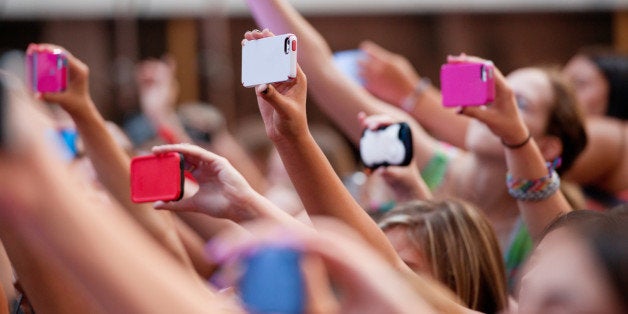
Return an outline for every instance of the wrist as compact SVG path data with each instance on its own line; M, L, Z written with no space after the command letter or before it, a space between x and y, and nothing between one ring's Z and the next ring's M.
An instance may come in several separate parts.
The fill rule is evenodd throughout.
M532 137L531 133L527 129L523 128L520 132L517 132L517 135L510 136L501 138L501 142L504 147L511 149L517 149L522 147L529 143L529 142Z
M415 108L417 102L420 98L431 85L430 79L426 77L422 77L414 86L414 88L408 93L406 97L404 97L400 105L401 109L410 114Z
M96 116L100 115L98 110L96 106L91 97L87 96L86 97L77 99L71 106L68 106L68 108L74 108L72 109L65 109L68 113L73 119L77 123L82 120L92 120Z

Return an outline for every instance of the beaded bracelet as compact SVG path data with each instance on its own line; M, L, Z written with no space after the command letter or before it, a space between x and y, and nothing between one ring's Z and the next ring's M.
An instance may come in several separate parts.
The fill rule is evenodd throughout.
M548 168L549 174L541 178L532 180L526 179L513 178L511 173L507 173L506 181L509 194L514 198L521 201L539 201L547 199L557 191L560 187L560 180L559 176L554 169L560 164L560 158L558 161L554 161Z
M401 105L401 109L410 114L414 109L416 105L416 101L431 85L430 79L426 77L422 77L417 84L415 88L403 101Z

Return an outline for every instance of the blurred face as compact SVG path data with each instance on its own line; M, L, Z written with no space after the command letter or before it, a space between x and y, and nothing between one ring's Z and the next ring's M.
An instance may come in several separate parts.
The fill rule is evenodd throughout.
M563 73L570 81L575 89L576 95L582 110L587 115L603 115L607 112L609 87L607 80L595 64L590 60L583 56L575 56L566 64Z
M621 313L619 302L607 281L603 272L588 247L583 242L568 231L563 228L551 232L541 242L530 259L520 283L519 302L519 313Z
M400 225L398 225L386 229L384 232L402 260L413 270L417 273L424 274L431 274L431 266L421 250L419 250L415 244L408 238L408 227Z
M545 73L539 69L529 68L525 68L514 71L506 77L508 83L515 93L522 118L530 131L533 137L538 139L544 134L546 127L549 114L549 110L553 100L553 93L550 81ZM467 135L466 142L468 149L476 153L487 156L493 156L497 158L503 159L503 147L499 139L482 123L474 119L470 125Z

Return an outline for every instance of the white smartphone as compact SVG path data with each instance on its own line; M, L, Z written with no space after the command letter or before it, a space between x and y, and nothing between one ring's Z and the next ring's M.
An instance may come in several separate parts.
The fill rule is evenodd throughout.
M245 40L242 46L242 84L246 87L253 87L260 84L269 83L282 82L296 77L297 69L297 39L295 35L291 34L285 34L254 40Z

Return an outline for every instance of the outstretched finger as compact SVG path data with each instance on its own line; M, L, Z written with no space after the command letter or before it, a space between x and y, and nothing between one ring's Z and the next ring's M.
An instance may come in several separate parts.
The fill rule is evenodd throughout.
M203 162L211 164L216 162L222 158L221 156L205 150L195 145L184 143L180 144L162 145L153 147L152 152L156 154L162 154L170 152L177 152L183 154L186 164L192 168L196 168Z

